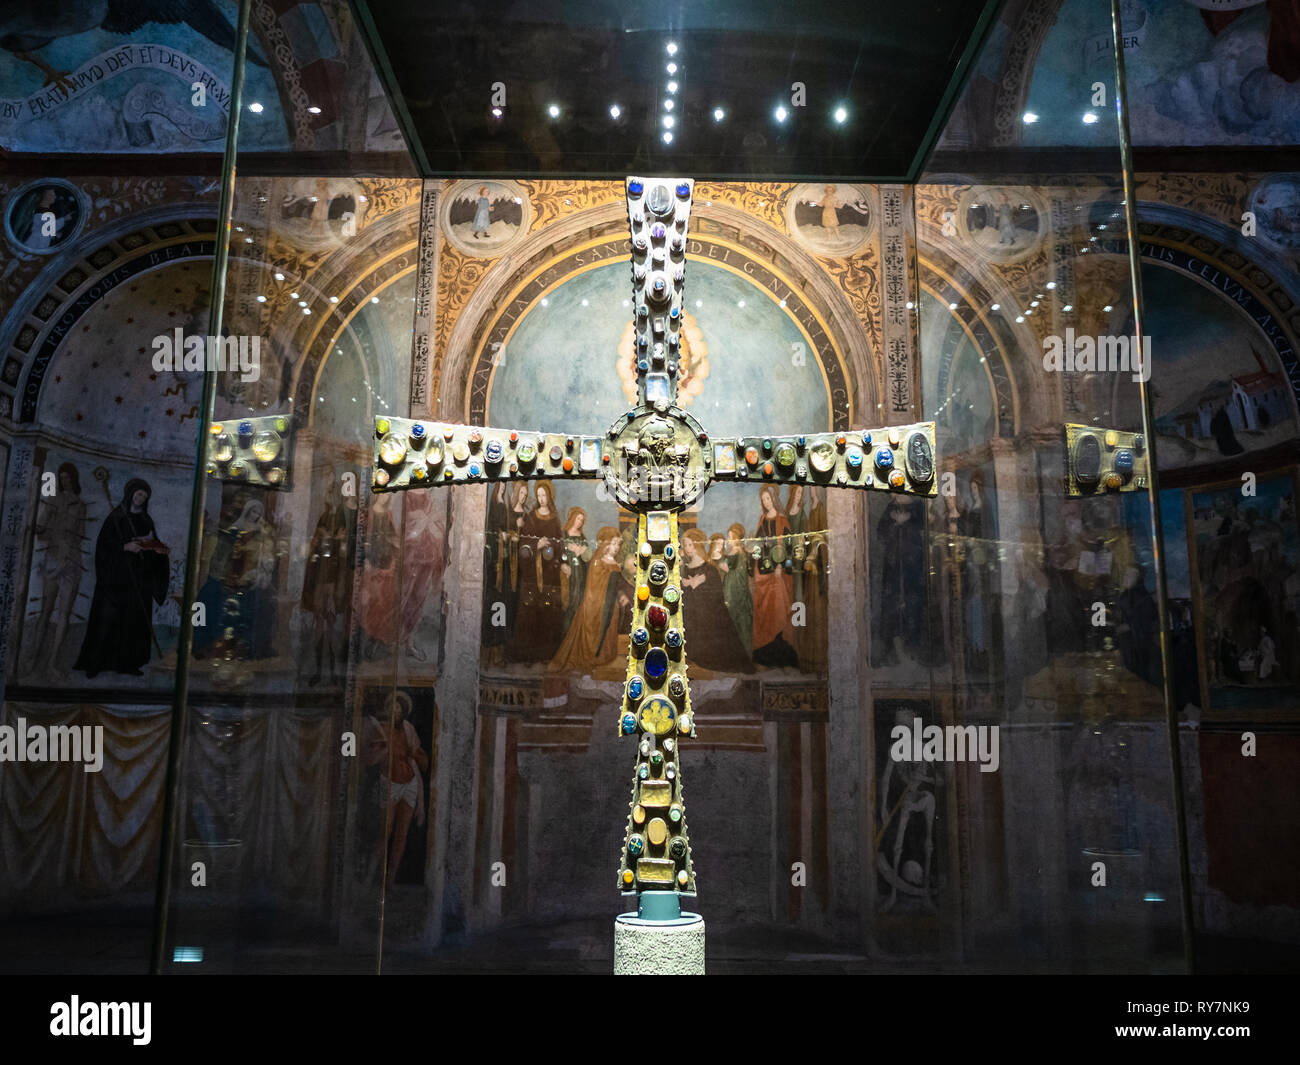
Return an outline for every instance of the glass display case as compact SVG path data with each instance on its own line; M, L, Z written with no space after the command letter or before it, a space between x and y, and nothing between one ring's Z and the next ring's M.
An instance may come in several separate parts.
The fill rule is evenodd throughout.
M21 47L0 52L0 460L4 699L0 728L0 972L611 972L616 915L704 915L708 972L1177 972L1291 966L1300 955L1295 766L1300 677L1300 527L1296 523L1300 59L1283 10L1168 0L1012 0L901 12L800 11L724 3L644 17L611 5L481 5L472 15L392 3L226 1L205 21L0 26Z

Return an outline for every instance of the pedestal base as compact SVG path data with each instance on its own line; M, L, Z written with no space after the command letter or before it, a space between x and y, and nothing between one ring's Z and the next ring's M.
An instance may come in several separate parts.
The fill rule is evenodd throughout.
M635 912L617 916L615 924L614 975L705 975L705 922L699 914L683 913L680 918L666 921L642 920Z

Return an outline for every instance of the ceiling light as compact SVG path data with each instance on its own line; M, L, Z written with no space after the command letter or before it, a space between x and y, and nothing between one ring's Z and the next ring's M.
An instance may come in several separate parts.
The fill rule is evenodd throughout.
M494 107L491 112L494 117L501 117L503 113L502 109L499 107Z
M285 278L284 274L280 272L276 272L274 275L275 280L279 281L283 281Z
M675 55L677 51L677 44L674 42L668 42L666 46L666 50L669 55Z
M621 114L621 108L616 104L610 105L609 112L610 116L615 119L619 118Z
M672 143L673 137L672 133L668 131L665 131L662 136L665 144L669 144Z
M991 306L991 310L996 311L1000 310L1000 303L993 303Z
M1098 120L1098 115L1091 111L1083 113L1082 120L1084 124L1095 124Z
M1049 290L1054 290L1057 286L1056 282L1052 281L1047 283L1046 288Z
M788 114L786 110L783 106L779 106L774 113L774 116L778 122L784 122Z
M665 110L671 111L674 106L674 101L671 99L664 99L664 106Z
M847 110L842 106L835 108L834 117L835 123L842 124L847 120Z
M667 84L667 90L670 94L678 92L678 83L675 81L669 81Z
M1069 312L1073 310L1073 304L1067 304L1062 308L1064 312Z
M1106 305L1102 308L1104 313L1110 313L1113 309L1113 305Z
M259 102L254 102L249 105L250 112L255 113L260 113L264 110L263 105Z
M1033 124L1037 122L1039 118L1038 114L1031 111L1027 111L1023 114L1022 119L1025 124Z
M676 63L671 62L666 65L667 74L674 75L678 72L678 68Z
M713 116L715 122L721 122L725 116L725 112L723 108L719 107L714 109Z
M555 104L550 104L547 109L548 113L553 119L560 115L560 110L559 106Z
M668 115L663 117L663 126L667 129L671 129L674 124L674 118L670 115Z
M308 108L309 113L316 115L321 113L321 108L317 106L312 106Z
M267 297L264 295L260 295L256 297L257 302L261 303L265 303L267 301Z

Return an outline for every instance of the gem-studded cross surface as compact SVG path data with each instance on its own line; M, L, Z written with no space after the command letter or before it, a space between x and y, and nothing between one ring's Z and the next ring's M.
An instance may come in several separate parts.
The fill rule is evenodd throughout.
M676 405L687 231L694 183L687 179L631 177L626 182L639 405L616 419L603 436L514 430L381 417L376 420L373 488L378 491L537 477L603 479L612 496L638 516L636 593L625 683L617 728L638 742L635 778L619 868L619 887L623 892L667 891L694 896L696 883L683 804L680 742L697 734L687 675L687 636L683 626L678 511L694 503L713 481L795 483L936 496L934 422L845 433L711 438L701 423Z

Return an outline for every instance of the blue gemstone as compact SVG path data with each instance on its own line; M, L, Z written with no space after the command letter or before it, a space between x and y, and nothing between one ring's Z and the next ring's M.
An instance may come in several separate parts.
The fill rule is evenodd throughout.
M690 196L690 186L686 183L681 183L676 186L676 193L680 198L685 199Z
M670 319L676 320L680 315L680 309L677 307L673 307L670 311Z
M637 180L629 181L628 190L630 195L637 196L641 195L643 188L643 183Z
M490 463L500 462L503 456L503 450L499 441L492 440L486 445L485 454L486 460Z
M861 468L862 458L860 452L854 451L846 454L846 462L849 467L853 469Z
M252 425L251 421L241 421L238 426L238 433L241 435L250 435L252 432Z
M878 468L883 469L887 469L893 466L894 460L893 454L891 449L887 447L882 447L877 450L875 457L875 462Z
M1134 456L1132 451L1128 449L1121 449L1116 452L1114 460L1114 468L1119 472L1124 473L1128 473L1132 471L1134 467Z
M645 351L648 346L648 338L644 335L637 336L637 347L639 351Z
M647 653L645 664L646 673L651 680L661 680L665 675L668 668L668 659L666 654L662 649L654 648Z
M412 426L410 435L414 438L418 439L423 437L425 433L425 429L423 425L419 423L417 423Z
M669 629L665 636L665 642L668 647L673 648L679 648L682 644L682 635L679 629Z
M621 720L621 726L623 734L630 734L634 732L636 728L636 719L634 715L630 714L624 714Z
M638 371L644 372L648 371L649 365L647 359L640 359L637 364Z
M664 547L664 555L665 559L671 561L675 555L675 549L671 544Z
M643 852L644 844L642 840L638 837L633 837L629 842L629 852L633 857L638 856Z
M643 692L643 683L640 677L633 677L628 684L628 697L633 700L639 699Z
M806 444L806 440L804 436L799 436L796 441L797 445L800 449L804 448Z
M861 438L863 448L871 448L871 436L870 432L864 431Z
M642 627L638 627L632 631L631 639L634 645L641 646L645 646L649 640L649 635L647 630Z
M663 224L657 221L651 228L651 237L655 240L663 240L666 236L666 230Z
M469 466L469 475L472 477L478 477L481 472L479 465L475 463Z
M649 775L649 766L643 762L638 769L638 775L640 779L647 779Z

